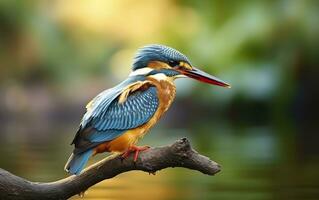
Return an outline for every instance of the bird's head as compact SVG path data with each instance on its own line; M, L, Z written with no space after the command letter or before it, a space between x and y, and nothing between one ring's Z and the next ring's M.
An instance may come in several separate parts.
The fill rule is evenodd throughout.
M229 84L192 66L192 65L188 58L184 55L178 51L170 47L164 46L165 45L151 44L143 47L139 49L135 56L131 76L138 75L150 76L162 78L174 78L187 77L195 79L199 81L215 85L226 87L230 87Z

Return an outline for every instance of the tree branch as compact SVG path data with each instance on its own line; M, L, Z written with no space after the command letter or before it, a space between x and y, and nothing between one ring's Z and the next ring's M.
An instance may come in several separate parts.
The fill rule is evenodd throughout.
M139 154L139 158L134 164L132 156L124 160L123 160L118 156L109 157L85 169L80 175L76 176L75 175L53 182L45 183L31 182L10 173L0 168L0 199L53 199L66 199L74 195L86 190L93 185L106 179L109 179L121 173L133 170L139 170L151 173L155 173L156 171L170 167L181 167L199 171L208 175L214 175L220 171L220 166L215 162L204 156L197 153L190 145L189 141L185 137L168 146L153 148Z

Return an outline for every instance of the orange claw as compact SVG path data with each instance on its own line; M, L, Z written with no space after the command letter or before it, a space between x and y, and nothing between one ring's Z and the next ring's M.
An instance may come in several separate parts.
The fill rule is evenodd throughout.
M149 146L139 146L141 147L137 146L133 145L134 146L131 146L123 153L121 157L124 159L128 158L131 152L132 154L134 151L134 162L136 162L138 157L139 152L144 151L150 148Z

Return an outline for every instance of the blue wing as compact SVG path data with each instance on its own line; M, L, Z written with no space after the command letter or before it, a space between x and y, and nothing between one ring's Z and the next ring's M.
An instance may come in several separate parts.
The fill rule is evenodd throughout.
M144 124L149 121L156 111L159 104L156 87L150 86L146 89L142 90L138 90L130 94L127 98L125 102L119 104L118 99L122 91L124 86L121 86L118 92L115 86L111 91L106 91L97 96L92 103L92 110L84 115L81 123L81 127L73 142L78 150L83 151L93 147L100 143L112 140L124 133L127 130L135 128ZM88 129L91 131L84 131ZM128 83L125 84L127 87Z
M127 100L123 103L118 103L117 99L111 103L105 113L102 113L94 118L91 123L91 125L95 130L95 132L89 135L89 140L92 142L103 142L112 140L120 135L127 130L135 128L144 124L149 121L156 111L158 107L159 101L157 96L157 92L156 87L150 87L144 91L137 91L127 97Z
M99 116L95 117L92 124L95 129L99 131L114 130L125 130L135 128L147 122L153 115L156 111L159 103L157 95L157 91L156 87L150 87L144 91L137 91L127 97L127 100L123 103L119 105L118 101L113 101L108 108L106 112L103 113Z

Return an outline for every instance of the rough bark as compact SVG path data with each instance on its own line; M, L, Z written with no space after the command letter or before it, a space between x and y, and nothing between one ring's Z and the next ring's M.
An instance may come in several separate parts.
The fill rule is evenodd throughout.
M119 174L133 170L139 170L151 173L154 173L159 170L170 167L181 167L199 171L208 175L213 175L220 171L220 166L215 162L193 150L189 142L185 137L168 146L153 148L140 153L137 161L133 162L132 154L129 158L122 160L120 156L109 157L85 169L80 175L76 176L75 175L53 182L46 183L32 182L29 181L14 175L0 168L0 199L4 199L8 200L13 199L17 200L22 199L66 199L74 195L86 190L93 185L106 179L110 179Z

